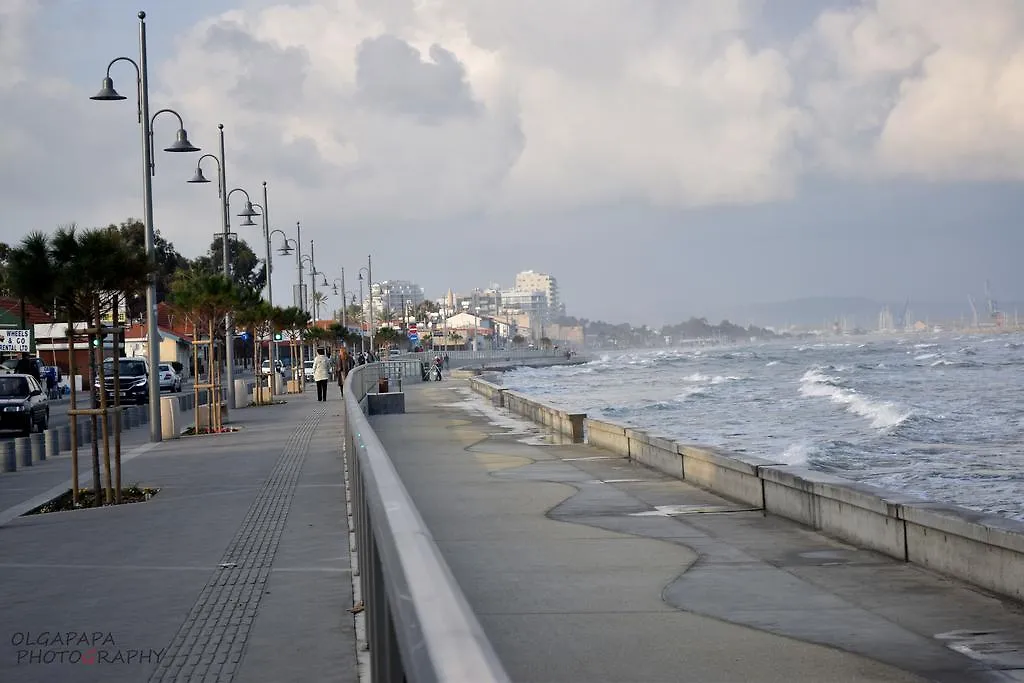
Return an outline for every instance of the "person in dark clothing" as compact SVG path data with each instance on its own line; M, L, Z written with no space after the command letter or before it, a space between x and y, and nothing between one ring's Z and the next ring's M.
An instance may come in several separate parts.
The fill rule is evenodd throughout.
M39 370L38 365L35 360L30 357L29 353L23 352L21 357L16 364L15 372L18 374L25 374L33 376L38 382L42 381Z

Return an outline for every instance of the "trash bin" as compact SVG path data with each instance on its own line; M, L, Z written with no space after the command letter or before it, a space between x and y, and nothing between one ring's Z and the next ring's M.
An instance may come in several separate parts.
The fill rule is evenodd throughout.
M387 377L380 377L378 380L378 393L388 393L388 389L389 383Z

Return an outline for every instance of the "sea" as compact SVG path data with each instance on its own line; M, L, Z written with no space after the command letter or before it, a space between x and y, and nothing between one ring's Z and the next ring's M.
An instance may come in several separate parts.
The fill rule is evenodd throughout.
M780 341L724 346L630 350L592 354L593 360L582 365L516 369L502 375L501 384L558 406L584 411L590 416L639 427L677 441L712 445L793 465L800 465L846 478L1010 518L1024 520L1024 334L965 335L948 333L905 337L833 337L816 342Z

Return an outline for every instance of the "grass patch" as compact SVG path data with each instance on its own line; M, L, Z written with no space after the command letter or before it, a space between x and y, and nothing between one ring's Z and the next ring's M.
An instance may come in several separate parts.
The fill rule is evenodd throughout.
M94 507L95 501L94 491L90 489L79 489L79 502L76 506L73 500L73 490L68 490L51 500L27 512L23 516L90 508ZM138 503L148 501L159 492L160 488L144 487L136 485L121 489L122 504ZM102 501L105 495L103 489L98 493ZM108 506L105 502L102 506Z

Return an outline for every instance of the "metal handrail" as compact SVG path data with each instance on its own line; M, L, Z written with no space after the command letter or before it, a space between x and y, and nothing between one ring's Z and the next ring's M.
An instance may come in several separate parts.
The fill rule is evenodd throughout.
M362 595L367 618L367 637L371 654L371 676L373 683L506 683L510 680L384 448L365 416L361 402L368 390L364 376L375 379L384 370L375 363L355 367L345 380L346 435L351 476L352 503Z

